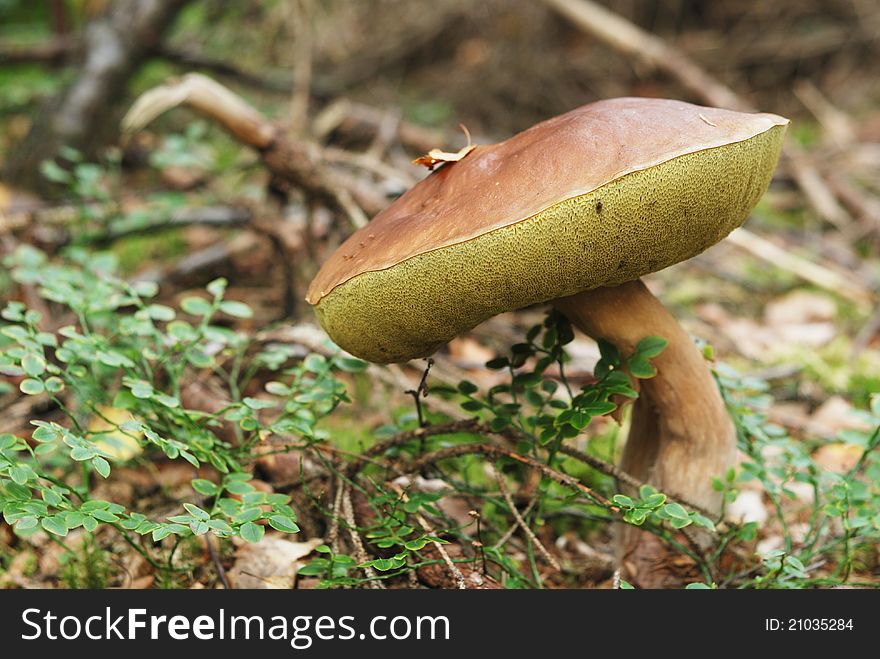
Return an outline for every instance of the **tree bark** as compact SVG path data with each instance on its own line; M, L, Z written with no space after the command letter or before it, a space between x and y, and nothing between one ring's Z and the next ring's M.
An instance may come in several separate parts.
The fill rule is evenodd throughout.
M656 377L640 381L640 395L633 407L631 427L622 458L622 468L635 477L711 511L720 513L721 495L712 489L712 476L722 476L736 461L736 432L716 383L702 355L686 332L639 279L619 286L601 288L556 300L552 303L567 316L574 326L595 339L603 338L614 344L624 355L633 353L640 340L648 336L661 336L669 341L668 347L653 362L657 370ZM655 536L632 526L623 527L619 542L619 557L623 571L630 580L643 587L680 586L684 576L669 552Z
M71 146L91 155L115 135L115 122L107 121L107 114L124 94L128 80L159 43L165 31L188 0L117 0L106 13L91 21L85 30L82 67L76 79L67 89L45 103L37 114L30 132L7 160L5 180L22 187L40 189L47 185L38 174L41 161L54 158L62 145Z

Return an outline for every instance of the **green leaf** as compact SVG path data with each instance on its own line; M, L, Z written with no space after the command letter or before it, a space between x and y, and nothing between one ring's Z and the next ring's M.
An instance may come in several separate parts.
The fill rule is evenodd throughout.
M179 407L180 404L177 398L166 394L160 393L154 393L152 399L166 407L173 409Z
M604 416L616 410L618 406L614 403L609 401L596 401L594 402L588 403L579 407L580 411L588 414L592 416Z
M337 366L343 371L353 373L360 373L365 371L369 366L368 362L359 359L354 357L341 356L336 359Z
M44 385L41 381L31 378L23 379L19 386L21 392L27 395L37 395L43 393L44 389Z
M265 390L269 393L273 395L280 396L287 396L291 393L291 389L285 384L281 382L275 381L270 381L265 384Z
M218 519L210 519L207 523L210 529L218 533L226 535L230 535L235 532L232 527L226 522L222 520Z
M249 408L253 410L269 409L276 406L276 401L258 399L250 397L245 397L242 402Z
M612 364L620 364L620 354L615 345L604 339L599 339L598 346L601 357L603 360Z
M236 481L230 481L226 486L226 488L230 493L240 495L245 495L254 491L254 487L248 483L244 482Z
M0 436L0 450L6 450L10 449L18 443L18 438L14 435L10 433L6 433L1 435ZM51 433L54 431L42 428L38 428L32 435L36 435L39 430L45 430ZM53 435L50 439L54 438L54 432Z
M147 313L151 319L164 322L169 322L175 319L176 315L174 308L159 304L152 304L145 308Z
M712 520L698 513L692 513L691 518L694 524L702 527L707 529L711 531L715 531L715 525Z
M667 498L665 494L655 492L655 493L647 495L640 503L640 507L655 509L657 508L665 502Z
M190 503L184 503L183 506L185 510L186 510L197 519L206 520L210 519L210 514L206 511Z
M200 494L207 496L215 496L219 489L217 485L210 481L205 479L194 479L191 483L194 490Z
M195 297L187 297L182 300L180 305L182 310L186 313L197 316L206 316L211 314L213 310L211 303L201 298Z
M252 318L253 313L249 306L241 302L230 300L226 300L221 303L220 310L228 315L239 318Z
M233 523L242 524L247 522L251 522L260 518L262 514L260 507L252 507L250 508L244 508L237 513L232 519ZM230 486L230 491L233 491Z
M382 558L369 561L363 564L364 567L369 566L383 572L398 568L405 564L405 558L399 558L395 556L391 558Z
M635 352L645 358L653 358L661 354L668 344L668 340L664 338L655 336L650 336L643 339L637 344Z
M612 502L620 507L625 508L633 508L635 505L633 500L628 496L620 494L617 494L612 497Z
M37 377L43 374L46 369L46 363L44 359L35 353L28 353L21 359L21 364L22 368L27 375L33 377Z
M65 386L63 381L59 377L51 376L44 381L44 388L50 393L58 393L64 390Z
M666 504L663 510L671 517L676 519L689 520L688 512L679 504L674 502L672 503Z
M110 474L110 465L107 460L102 457L98 456L92 460L92 465L96 472L100 474L103 478L107 478Z
M631 374L635 377L641 379L646 379L654 377L656 374L656 370L645 358L640 355L636 354L627 361L627 365Z
M110 508L110 503L106 501L100 500L91 500L83 503L80 507L81 512L91 513L98 510L104 510Z
M32 438L36 441L41 442L46 442L53 441L57 438L58 434L56 430L50 427L41 426L36 428L32 434ZM1 445L0 448L4 448Z
M127 356L115 351L103 351L99 350L96 355L97 359L104 364L113 367L133 368L134 364Z
M45 517L40 520L40 525L48 532L63 537L67 535L69 530L67 525L58 515L50 517Z
M87 460L90 460L95 457L95 450L84 446L76 446L70 450L70 459L79 462L83 462Z
M261 540L265 531L263 526L248 521L239 528L239 534L241 538L250 543L256 543Z
M114 513L107 510L99 510L91 511L90 516L102 522L109 523L114 523L119 521L118 516Z
M132 384L130 388L132 394L135 398L142 399L150 399L153 395L154 391L152 386L148 382L139 381Z
M45 160L40 163L39 169L44 178L54 183L67 184L72 181L72 176L68 171L64 169L53 160Z
M128 390L123 389L118 392L114 398L112 405L115 409L130 410L137 406L137 398Z
M206 289L215 299L223 296L227 287L228 283L225 278L219 278L212 281L207 285Z
M463 380L458 383L457 388L460 393L466 395L470 395L478 391L478 387L473 383L467 380Z
M711 590L710 586L704 583L700 582L695 582L687 585L684 589L694 589L692 590L701 589L706 589Z
M209 525L205 520L200 520L190 524L190 528L195 536L206 534L210 529Z
M288 518L280 515L273 515L268 520L270 525L276 530L288 533L295 533L299 532L300 528Z
M152 530L152 538L154 542L158 542L167 537L172 535L173 531L169 528L165 526L161 526Z
M95 451L90 448L82 446L76 446L70 452L70 456L72 460L79 461L86 461L95 457Z

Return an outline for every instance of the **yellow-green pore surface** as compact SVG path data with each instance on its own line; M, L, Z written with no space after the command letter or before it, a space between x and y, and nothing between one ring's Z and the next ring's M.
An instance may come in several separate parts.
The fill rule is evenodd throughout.
M428 356L446 341L499 313L606 285L616 285L681 262L712 246L741 224L767 188L780 153L786 126L779 124L749 139L676 157L643 170L627 174L588 193L562 201L526 219L457 244L420 254L383 270L365 272L333 288L315 307L319 320L334 341L348 352L373 362L390 363Z

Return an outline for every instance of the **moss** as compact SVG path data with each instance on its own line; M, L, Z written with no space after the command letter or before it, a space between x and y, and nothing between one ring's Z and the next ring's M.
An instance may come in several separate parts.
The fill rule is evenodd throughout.
M319 320L337 344L357 356L375 362L397 362L427 356L450 339L498 313L562 297L601 286L620 284L692 257L717 242L742 223L767 188L781 149L785 126L776 126L747 140L684 155L619 178L587 194L568 199L526 219L457 244L416 256L384 270L365 272L336 287L315 307Z
M187 254L188 246L182 229L175 229L159 233L140 236L132 236L123 241L119 241L114 245L113 250L119 261L120 268L123 273L130 274L135 272L147 262L152 261L163 262Z

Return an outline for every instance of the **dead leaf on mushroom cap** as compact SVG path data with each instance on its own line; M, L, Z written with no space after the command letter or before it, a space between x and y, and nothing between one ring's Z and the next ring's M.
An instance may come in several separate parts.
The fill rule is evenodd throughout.
M412 164L425 166L431 171L438 166L442 166L448 163L460 161L477 147L471 143L471 137L467 128L462 123L460 126L467 138L468 144L457 152L446 152L436 148L431 150L426 154L412 161Z

